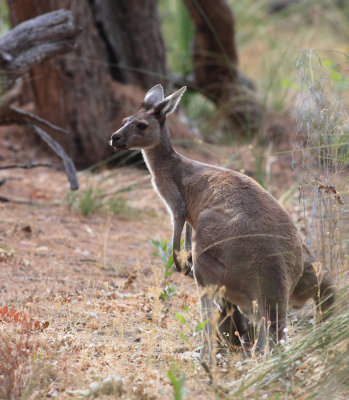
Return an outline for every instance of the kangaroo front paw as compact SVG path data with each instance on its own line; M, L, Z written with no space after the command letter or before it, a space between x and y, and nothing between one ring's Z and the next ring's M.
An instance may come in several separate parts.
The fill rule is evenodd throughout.
M184 275L189 276L193 278L194 277L193 272L193 271L192 253L188 252L187 259L185 263L185 266L183 270Z
M176 257L177 264L180 266L180 271L186 275L193 277L193 273L192 268L193 267L192 262L192 253L188 251L184 250L175 253Z

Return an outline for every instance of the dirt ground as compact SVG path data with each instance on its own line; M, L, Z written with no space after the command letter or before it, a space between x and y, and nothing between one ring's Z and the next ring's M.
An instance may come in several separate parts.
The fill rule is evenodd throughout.
M64 173L44 169L2 171L1 176L9 179L1 194L17 201L29 201L33 203L2 203L0 210L2 255L0 261L0 304L36 320L49 322L47 329L30 333L44 343L42 365L43 370L50 368L50 377L46 392L49 397L66 398L71 390L87 389L92 382L114 374L124 379L125 398L163 399L172 397L173 390L166 374L173 360L180 368L184 362L196 381L191 379L196 398L207 398L207 375L190 360L182 360L183 352L191 350L200 343L199 334L189 345L180 338L181 325L174 312L183 314L185 305L189 308L192 325L200 323L195 283L189 278L174 274L170 277L177 287L176 294L168 301L158 300L163 286L164 267L160 258L152 256L154 248L149 239L168 239L172 233L167 212L148 181L141 187L127 193L127 204L135 211L126 215L110 215L100 212L87 217L69 209L66 199L69 189ZM129 168L116 170L110 182L115 187L143 179L148 172ZM2 333L16 322L0 323ZM23 378L28 382L35 378L29 374Z
M166 285L164 276L165 267L160 257L154 254L155 248L150 239L167 239L171 237L171 227L166 208L153 190L147 170L125 167L101 172L89 177L84 173L79 174L80 185L85 189L88 182L108 192L118 191L131 183L137 183L132 189L121 193L126 205L118 215L101 210L86 217L76 210L69 208L69 186L63 172L46 168L26 170L19 169L0 171L0 179L6 177L7 183L1 187L1 195L14 201L0 204L0 307L5 307L48 326L43 329L24 329L21 322L5 318L0 324L0 335L5 345L0 351L13 351L11 335L23 343L30 336L31 345L17 357L17 364L10 365L8 375L13 393L30 393L26 398L84 398L93 397L90 387L109 376L115 375L123 379L122 399L173 399L173 387L168 377L168 371L172 369L178 380L185 374L186 398L205 399L221 397L225 394L217 387L209 386L207 373L196 363L195 352L201 344L201 334L194 332L200 321L199 305L196 286L192 279L173 272L169 279L176 291L169 300L160 300L159 296ZM240 366L244 353L238 352L221 361L216 371L221 381L238 379L242 372ZM222 165L225 154L216 162ZM176 313L184 317L185 324L181 319ZM101 393L98 398L108 398ZM17 344L17 352L22 352Z

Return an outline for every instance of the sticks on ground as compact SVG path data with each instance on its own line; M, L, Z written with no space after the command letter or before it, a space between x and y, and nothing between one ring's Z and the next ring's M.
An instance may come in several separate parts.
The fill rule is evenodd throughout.
M50 135L36 124L43 125L58 132L69 133L69 132L34 114L23 111L13 107L6 106L2 107L0 105L0 125L16 124L23 125L27 125L38 134L43 141L55 152L58 157L62 159L65 170L72 190L77 190L79 186L77 178L76 171L74 164L70 157L65 152L61 145L56 142ZM23 166L20 168L32 168ZM0 168L1 170L6 168Z
M51 167L52 165L52 164L44 162L34 162L25 164L24 163L12 164L0 166L0 170L11 169L20 168L25 169L29 169L39 167ZM0 187L1 185L2 180L0 180Z

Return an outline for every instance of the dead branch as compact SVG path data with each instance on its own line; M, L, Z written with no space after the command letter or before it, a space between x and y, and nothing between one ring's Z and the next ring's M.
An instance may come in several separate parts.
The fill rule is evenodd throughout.
M70 51L74 48L75 40L81 29L75 26L71 11L67 10L57 10L31 19L18 25L0 39L0 66L2 73L0 79L0 89L7 90L12 86L17 77L24 74L33 66L55 55L65 53Z
M60 127L59 127L44 119L32 113L27 112L14 107L10 107L10 110L16 114L19 118L29 122L38 123L52 129L53 130L62 133L69 134L69 131Z
M67 130L59 127L44 119L32 113L27 112L14 107L4 106L0 106L0 125L9 125L13 124L22 125L26 125L29 123L33 123L37 124L42 125L55 131L66 134L70 134Z
M58 132L69 133L68 131L57 126L42 118L35 115L13 107L4 106L0 107L0 125L7 125L11 124L28 125L41 137L56 154L56 155L62 159L67 176L72 190L77 190L79 187L74 164L60 145L53 139L41 128L32 122L46 126ZM49 164L43 163L34 163L30 164L20 164L0 167L0 169L17 168L31 168L39 166L50 166Z
M23 86L23 80L21 79L17 79L17 80L12 88L6 92L5 93L1 93L0 100L0 108L3 107L8 106L17 101L18 101L22 92Z
M8 165L0 166L0 170L11 169L21 168L24 169L29 169L39 167L52 167L52 164L45 162L31 162L33 163L22 164L24 163L12 164ZM1 185L1 180L0 182L0 187Z
M60 144L59 144L48 135L43 129L36 125L29 125L40 137L55 153L58 157L62 159L63 163L69 182L70 182L71 190L78 190L79 186L76 173L75 165L71 159L66 153Z

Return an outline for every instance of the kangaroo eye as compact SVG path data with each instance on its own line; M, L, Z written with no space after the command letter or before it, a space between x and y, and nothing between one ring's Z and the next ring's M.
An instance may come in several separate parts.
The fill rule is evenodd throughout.
M145 130L148 126L147 124L140 122L141 123L137 123L136 127L141 130Z

